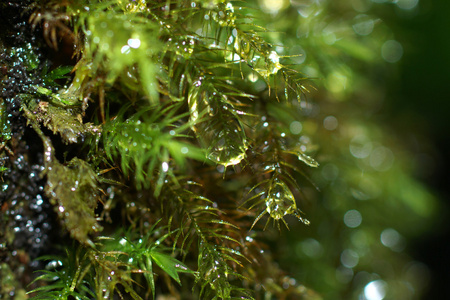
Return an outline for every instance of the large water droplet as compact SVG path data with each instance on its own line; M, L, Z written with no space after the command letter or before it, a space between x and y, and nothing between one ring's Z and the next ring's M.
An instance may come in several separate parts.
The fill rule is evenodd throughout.
M266 210L272 218L276 219L280 219L284 216L288 214L293 214L297 209L295 199L291 191L287 185L282 181L278 179L275 179L268 193L268 197L266 200Z
M219 94L211 84L206 83L195 85L189 93L188 102L189 102L191 127L196 134L199 141L202 146L207 149L207 157L211 160L224 166L236 165L244 159L248 145L243 127L236 116L236 112L223 95Z

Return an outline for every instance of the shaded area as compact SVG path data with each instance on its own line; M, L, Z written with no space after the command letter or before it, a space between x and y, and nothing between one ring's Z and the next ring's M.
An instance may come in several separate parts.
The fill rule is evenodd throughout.
M450 175L448 171L449 165L450 143L448 135L450 131L450 124L448 120L448 113L450 109L450 103L448 97L448 80L450 76L450 40L447 36L450 29L450 20L447 15L450 10L450 2L445 0L420 1L421 7L419 15L409 19L403 19L399 24L404 32L404 38L408 44L401 66L401 80L395 94L396 99L389 101L392 110L391 115L395 120L397 126L416 135L424 135L431 143L431 150L417 143L415 147L426 169L431 171L427 174L419 174L428 184L434 188L442 202L444 209L439 218L435 230L415 241L416 258L427 264L431 271L431 277L429 289L424 299L438 299L447 288L450 277L448 272L450 247L450 225L448 220Z

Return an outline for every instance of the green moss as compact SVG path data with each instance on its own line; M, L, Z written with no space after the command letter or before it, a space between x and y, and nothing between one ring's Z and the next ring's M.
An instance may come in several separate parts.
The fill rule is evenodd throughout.
M82 160L75 158L65 165L60 164L57 160L53 159L47 164L45 174L47 177L47 183L45 191L51 202L55 206L55 210L60 218L63 222L65 227L70 233L72 237L82 243L91 244L88 235L93 232L98 232L103 228L97 223L95 212L100 196L100 190L98 186L97 174L93 171L89 164Z
M70 143L75 143L78 141L82 141L87 137L92 135L96 136L100 136L101 131L101 127L95 126L91 123L83 123L82 118L82 113L81 108L66 108L55 105L54 102L41 101L37 103L33 101L29 101L28 108L31 112L27 114L33 122L41 123L55 134L60 134L62 141L67 144Z
M72 244L56 241L55 246L67 249L63 256L46 256L47 266L32 284L31 293L35 299L95 299L116 298L147 299L172 296L179 299L322 299L302 283L362 290L367 282L362 279L338 283L342 271L353 274L347 266L340 266L343 251L360 254L362 266L365 254L379 251L379 228L362 229L355 235L341 223L350 206L376 205L361 200L381 194L375 180L389 163L378 159L388 151L382 148L375 157L352 158L353 137L365 132L362 125L352 127L345 123L343 115L352 113L359 105L347 105L340 116L331 99L344 98L351 94L356 75L351 59L376 62L375 53L357 38L333 40L332 27L324 16L332 2L322 1L309 5L310 15L298 1L284 2L293 7L290 14L281 7L272 15L285 14L284 24L270 23L271 17L252 8L260 4L249 1L247 6L234 1L150 1L100 0L62 1L33 1L32 27L42 28L44 37L64 58L63 65L71 63L72 53L77 62L72 66L61 67L44 60L27 41L22 46L0 52L16 56L11 65L23 60L23 70L30 79L1 103L1 174L9 175L2 161L14 161L21 173L26 172L14 155L40 140L39 153L24 153L30 161L35 160L34 170L42 169L43 190ZM390 195L405 196L410 200L402 200L414 216L432 214L433 207L423 201L430 196L424 191L411 198L410 194L390 191ZM318 103L310 101L312 87L309 78L321 75L329 94L325 95L316 79ZM3 286L7 293L15 283L10 265L2 266ZM22 149L11 128L20 128L25 119L29 127ZM288 261L286 268L303 280L295 280L282 271L277 261ZM329 191L325 200L315 196L316 183ZM399 169L394 175L410 185L417 183ZM324 260L319 269L311 267L307 277L299 271ZM295 235L291 242L281 238L287 234L281 222ZM307 63L299 59L300 45L306 49ZM8 231L4 242L10 246L15 242ZM374 272L367 263L356 272ZM315 281L308 281L313 273L325 275ZM276 31L277 27L290 33L287 38ZM272 221L279 226L274 231L266 225ZM276 30L268 30L257 24L265 23ZM325 250L330 255L315 261ZM376 217L363 215L365 223ZM366 238L371 243L354 245ZM305 238L318 228L317 236ZM353 30L346 24L345 35Z

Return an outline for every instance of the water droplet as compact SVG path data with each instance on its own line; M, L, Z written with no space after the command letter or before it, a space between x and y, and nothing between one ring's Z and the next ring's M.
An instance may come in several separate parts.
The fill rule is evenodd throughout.
M302 152L298 152L297 155L298 155L298 159L302 161L306 164L311 167L318 167L319 165L319 163L309 156L305 154Z
M276 178L273 183L269 190L267 199L266 200L266 209L271 217L277 220L288 214L293 214L297 209L295 199L292 193L287 185L282 181Z
M241 162L245 157L245 153L248 146L243 128L239 121L236 117L234 108L223 99L224 95L219 95L211 84L202 84L196 83L190 92L188 99L190 111L190 116L191 126L202 146L206 148L208 152L208 159L225 166L235 165Z

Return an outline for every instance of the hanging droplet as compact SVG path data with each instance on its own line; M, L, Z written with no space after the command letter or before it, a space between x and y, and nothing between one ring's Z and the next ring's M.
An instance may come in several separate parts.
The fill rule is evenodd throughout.
M269 190L267 199L266 200L266 210L273 219L278 220L282 218L288 214L294 214L297 210L295 199L291 191L287 185L282 181L276 178L273 183Z
M309 166L314 167L318 167L319 165L319 163L315 160L309 156L305 154L302 152L298 152L298 159L302 161Z
M241 33L237 33L237 35L235 39L235 42L234 47L237 53L241 58L246 60L250 55L251 47L250 41L248 40L246 36L245 36Z
M245 153L248 147L244 130L236 115L234 108L227 101L224 95L222 95L210 84L205 83L201 85L194 85L189 94L188 99L190 111L190 115L191 129L195 132L200 143L208 152L207 157L211 160L226 167L226 166L235 165L241 162L245 157Z
M266 212L275 220L281 220L287 225L283 218L286 215L294 215L302 222L306 225L310 225L310 221L306 219L301 217L300 211L297 207L295 199L291 191L285 182L279 179L280 178L275 178L272 183L270 188L268 192L268 196L266 200L266 211L262 213ZM255 222L263 215L261 214Z

